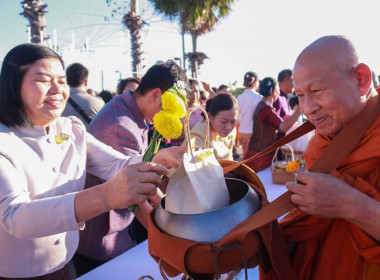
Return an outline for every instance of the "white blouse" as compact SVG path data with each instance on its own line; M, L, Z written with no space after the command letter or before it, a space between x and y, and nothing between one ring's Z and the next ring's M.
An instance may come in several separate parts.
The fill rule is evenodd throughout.
M141 162L141 157L128 157L116 151L102 143L86 132L83 123L74 117L67 118L61 117L51 124L47 134L44 127L25 127L9 128L0 124L0 217L1 221L0 234L0 249L1 253L0 270L0 276L7 277L32 277L51 273L61 268L71 259L77 248L79 237L79 227L76 220L74 209L75 193L83 189L87 171L103 179L108 180L127 164ZM69 138L58 144L54 138L61 133Z

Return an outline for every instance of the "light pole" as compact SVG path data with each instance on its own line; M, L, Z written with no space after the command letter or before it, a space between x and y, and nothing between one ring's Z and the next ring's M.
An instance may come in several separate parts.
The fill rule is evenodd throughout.
M119 81L123 80L122 79L122 75L120 71L118 70L116 70L115 73L119 73Z
M181 69L182 67L182 59L179 57L174 57L174 60L179 61L179 65Z

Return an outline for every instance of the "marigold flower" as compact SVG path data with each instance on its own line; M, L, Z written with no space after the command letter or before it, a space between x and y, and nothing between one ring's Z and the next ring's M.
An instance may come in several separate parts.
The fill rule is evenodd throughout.
M169 91L165 91L163 95L161 96L162 100L162 109L173 114L177 117L179 118L183 118L185 116L186 112L186 108L185 104L181 98L176 94L171 91L167 90Z
M159 148L162 138L171 139L176 139L181 135L183 126L180 120L182 118L186 115L186 107L187 103L185 85L182 81L177 81L174 86L165 91L161 96L162 104L162 110L154 115L153 120L155 129L153 133L153 136L143 157L143 161L151 161ZM139 209L138 205L133 205L128 207L131 212L135 212Z
M182 131L182 124L179 118L175 115L174 114L167 111L162 110L156 114L153 119L154 124L156 129L164 138L169 139L175 139L179 137L181 135Z
M299 162L296 160L289 162L286 166L286 171L290 173L292 172L296 172L301 166Z
M186 87L183 81L178 81L174 84L175 85L167 90L177 95L181 98L185 105L187 105L187 100L186 96L187 96L185 88L187 88Z

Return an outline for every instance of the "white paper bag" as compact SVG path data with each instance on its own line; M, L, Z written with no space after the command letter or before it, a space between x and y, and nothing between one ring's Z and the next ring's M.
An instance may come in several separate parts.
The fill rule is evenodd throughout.
M196 150L190 146L190 141L188 125L188 119L194 108L187 113L185 121L185 133L188 150L184 155L182 164L170 177L166 192L165 205L165 210L179 214L195 214L208 212L222 208L229 205L229 195L226 183L224 178L223 169L215 157L213 149L208 147L209 145L208 137L209 131L209 126L207 127L205 145L202 149ZM203 108L200 109L205 112Z
M222 208L229 205L229 195L223 173L223 169L216 159L212 148L192 152L193 156L189 153L185 153L183 157L183 163L171 176L167 189L165 201L165 209L171 212L181 214L192 214L208 212Z

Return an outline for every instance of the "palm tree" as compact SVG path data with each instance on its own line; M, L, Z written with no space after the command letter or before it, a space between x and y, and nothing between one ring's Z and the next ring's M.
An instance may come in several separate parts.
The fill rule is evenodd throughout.
M130 12L124 15L123 19L123 23L130 32L131 43L132 67L132 72L135 77L141 76L142 64L141 66L143 52L140 45L142 45L140 31L144 23L140 16L137 13L137 8L138 0L131 0L131 7Z
M170 0L149 0L153 5L157 13L162 14L172 21L174 20L178 20L180 24L182 33L190 33L192 40L192 53L188 53L186 56L189 60L191 66L192 76L193 77L197 78L199 67L203 62L204 59L208 58L206 54L197 51L197 38L201 35L205 34L213 29L217 23L221 21L221 19L228 15L232 9L231 7L235 0L188 0L184 1Z
M47 12L46 7L48 6L41 0L25 0L20 2L24 10L20 15L24 16L29 21L30 25L31 43L43 43L49 37L45 35L46 22L44 16ZM41 34L42 36L44 38L41 38Z
M132 67L132 72L134 77L140 77L142 68L142 56L143 52L141 47L142 45L140 32L142 28L145 23L138 14L138 0L131 0L130 5L130 10L123 15L122 22L127 29L128 29L130 33L131 45ZM124 11L124 7L119 6L112 11L114 16L116 13ZM120 2L114 1L106 0L106 3L110 6L111 4L115 5L119 5Z

